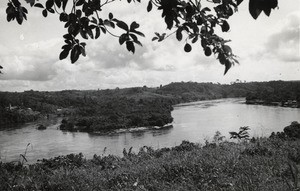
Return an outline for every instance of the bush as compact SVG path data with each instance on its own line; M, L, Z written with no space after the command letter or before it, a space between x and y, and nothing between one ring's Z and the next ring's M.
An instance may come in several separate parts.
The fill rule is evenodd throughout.
M63 119L61 125L60 126L60 130L74 131L75 130L74 127L74 123L70 122L65 119Z
M300 124L296 121L294 121L291 123L292 124L284 128L284 132L288 137L293 138L300 139Z

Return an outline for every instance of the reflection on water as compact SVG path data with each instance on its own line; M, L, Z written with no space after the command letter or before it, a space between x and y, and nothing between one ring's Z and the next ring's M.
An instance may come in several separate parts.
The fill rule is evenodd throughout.
M140 139L144 137L144 132L142 131L138 131L136 132L132 132L132 137L135 139Z
M155 137L156 136L160 136L169 134L172 130L172 128L168 128L170 129L156 130L152 131L152 135Z
M106 146L106 154L113 154L122 155L123 148L129 149L132 146L134 152L138 152L139 148L145 145L156 148L169 147L180 144L183 140L187 140L195 142L204 142L205 139L211 139L217 130L221 132L225 136L229 137L228 131L236 131L242 126L250 126L252 136L268 136L273 131L282 131L284 127L288 125L293 121L300 121L300 109L292 108L274 107L244 104L244 99L221 99L219 100L203 101L177 105L174 108L172 115L174 119L173 128L159 129L150 129L144 128L124 130L102 134L96 133L70 132L64 132L57 129L59 125L60 119L48 126L46 130L41 131L36 129L38 124L34 123L25 124L25 125L0 131L0 161L7 161L18 160L20 154L24 153L27 144L31 143L27 153L27 159L31 162L35 162L37 159L53 157L59 155L82 152L87 158L91 158L95 154L102 154Z

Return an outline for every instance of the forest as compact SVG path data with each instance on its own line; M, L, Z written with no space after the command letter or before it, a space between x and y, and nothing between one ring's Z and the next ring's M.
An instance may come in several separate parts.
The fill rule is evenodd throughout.
M291 107L300 107L300 85L299 81L292 81L288 82L280 81L271 81L273 82L262 83L260 84L262 85L257 87L256 91L247 94L246 99L248 104L254 104L273 105Z
M120 89L120 88L100 90L66 90L53 92L47 91L35 91L31 90L22 92L0 92L0 127L4 128L10 125L34 121L40 118L46 118L52 115L64 118L60 129L71 131L78 131L92 132L126 128L150 126L163 126L172 122L171 112L175 104L195 101L225 98L246 97L246 103L264 104L276 102L285 103L292 100L296 103L296 107L299 107L300 93L300 81L271 81L269 82L251 82L247 83L237 82L230 85L224 84L185 82L175 82L167 85L154 88L146 86Z

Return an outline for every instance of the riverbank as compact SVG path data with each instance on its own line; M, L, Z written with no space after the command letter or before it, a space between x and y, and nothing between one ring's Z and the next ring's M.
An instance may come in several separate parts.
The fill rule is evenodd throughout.
M36 164L30 165L22 164L0 163L0 190L263 190L271 190L275 191L294 190L298 189L299 176L298 172L300 159L300 140L285 140L277 138L262 138L249 142L231 143L233 142L208 143L201 145L185 141L179 146L154 150L150 147L142 147L138 153L133 153L131 149L123 151L123 157L98 155L94 155L93 159L88 160L81 154L74 154L56 157L48 160L45 159Z
M299 103L295 100L289 100L285 102L275 101L271 102L263 100L257 99L250 100L246 98L246 102L244 103L251 105L256 105L273 106L285 107L294 108L300 108L300 103Z

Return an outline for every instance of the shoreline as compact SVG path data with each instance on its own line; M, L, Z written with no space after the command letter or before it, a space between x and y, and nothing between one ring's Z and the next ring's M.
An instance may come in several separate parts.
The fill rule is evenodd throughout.
M298 103L294 104L284 104L281 102L273 102L269 103L265 101L261 100L247 100L246 99L245 104L252 105L256 105L271 106L281 107L290 108L300 108L300 105L296 104Z

